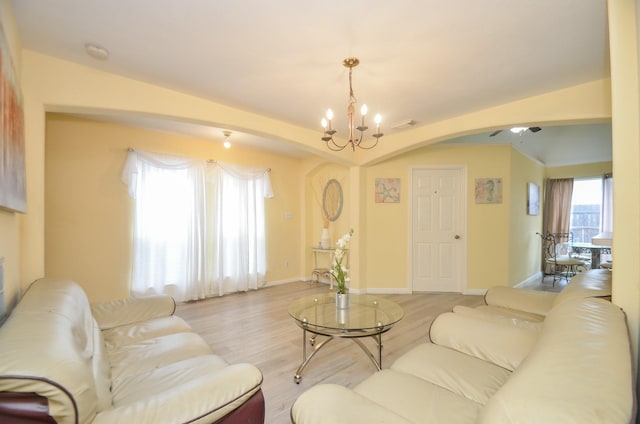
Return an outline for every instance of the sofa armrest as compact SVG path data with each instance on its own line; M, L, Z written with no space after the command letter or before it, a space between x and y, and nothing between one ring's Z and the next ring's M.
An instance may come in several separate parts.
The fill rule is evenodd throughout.
M485 295L485 303L488 305L523 311L543 316L546 316L551 309L558 294L551 292L503 287L498 286L489 289Z
M101 330L107 329L119 326L173 315L176 307L175 301L172 297L164 295L153 295L155 296L135 297L131 297L123 300L119 300L95 304L91 305L91 311Z
M311 388L298 397L291 409L291 421L295 424L350 424L357 423L380 424L384 423L405 424L411 424L407 420L386 408L348 388L334 384L320 384Z

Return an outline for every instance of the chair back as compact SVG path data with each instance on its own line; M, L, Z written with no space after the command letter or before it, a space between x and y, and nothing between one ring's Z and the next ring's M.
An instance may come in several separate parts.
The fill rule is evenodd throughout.
M542 246L545 260L554 260L561 257L571 256L572 251L573 237L572 231L567 233L545 233L547 234L536 233L541 237L544 245Z

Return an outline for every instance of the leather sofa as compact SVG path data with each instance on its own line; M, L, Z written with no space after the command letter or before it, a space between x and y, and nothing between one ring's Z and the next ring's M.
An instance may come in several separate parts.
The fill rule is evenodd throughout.
M79 285L69 280L45 278L33 283L0 330L0 422L110 423L264 423L264 398L261 391L262 377L260 370L249 364L229 364L213 353L207 343L180 318L173 315L175 308L173 298L166 296L143 297L92 305Z
M300 395L291 409L291 419L294 424L349 423L353 422L406 424L429 423L634 423L636 413L634 372L625 313L605 298L610 294L610 275L590 271L574 278L576 285L565 293L553 294L510 288L490 289L486 296L487 305L476 308L461 308L439 315L431 325L429 341L412 348L390 366L351 388L330 384L317 385Z

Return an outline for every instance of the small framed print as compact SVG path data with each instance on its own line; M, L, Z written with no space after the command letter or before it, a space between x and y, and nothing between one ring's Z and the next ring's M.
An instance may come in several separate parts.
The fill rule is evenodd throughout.
M482 204L502 203L502 178L479 178L475 180L475 203Z
M400 178L375 178L375 203L400 203Z

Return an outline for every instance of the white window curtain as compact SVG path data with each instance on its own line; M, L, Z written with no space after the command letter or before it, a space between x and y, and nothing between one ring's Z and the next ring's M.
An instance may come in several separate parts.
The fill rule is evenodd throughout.
M601 226L601 232L613 233L613 179L612 174L605 174L603 178L603 198L602 203Z
M123 180L128 186L130 196L134 199L133 254L131 289L134 294L166 293L180 301L198 299L257 288L265 283L266 265L264 214L264 198L273 196L267 169L247 169L224 164L130 150L122 175Z

